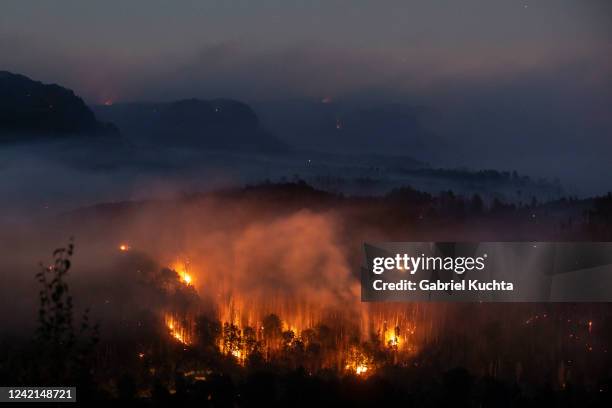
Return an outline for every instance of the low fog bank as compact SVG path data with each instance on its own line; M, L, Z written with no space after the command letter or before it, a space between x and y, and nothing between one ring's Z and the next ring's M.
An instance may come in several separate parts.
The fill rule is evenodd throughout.
M576 193L559 182L511 172L442 169L408 156L369 154L339 154L296 150L278 153L232 152L174 147L134 146L128 142L88 139L68 139L47 143L7 144L0 147L0 193L3 199L0 205L0 218L6 222L54 214L97 203L145 199L167 199L187 194L241 186L268 181L280 182L301 179L316 187L339 194L356 195L382 195L395 188L409 186L434 194L449 190L468 196L477 193L488 199L499 198L509 201L549 200Z

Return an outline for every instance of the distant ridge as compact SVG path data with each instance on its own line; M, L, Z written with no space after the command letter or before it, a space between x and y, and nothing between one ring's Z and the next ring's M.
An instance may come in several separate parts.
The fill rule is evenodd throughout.
M23 141L35 139L54 139L69 136L85 135L96 136L118 136L119 132L114 125L100 122L80 97L71 90L55 84L45 84L31 79L26 76L5 71L0 71L0 141Z
M94 106L97 115L118 125L124 134L134 142L147 144L221 150L263 152L288 151L288 146L261 126L258 116L248 104L230 99L219 99L205 100L192 98L166 103L125 103L108 106Z

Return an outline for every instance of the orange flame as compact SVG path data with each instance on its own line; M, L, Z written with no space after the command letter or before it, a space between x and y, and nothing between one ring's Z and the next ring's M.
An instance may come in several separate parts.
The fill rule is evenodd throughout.
M191 331L189 328L173 315L169 313L164 316L166 326L171 336L182 344L187 345L191 344Z

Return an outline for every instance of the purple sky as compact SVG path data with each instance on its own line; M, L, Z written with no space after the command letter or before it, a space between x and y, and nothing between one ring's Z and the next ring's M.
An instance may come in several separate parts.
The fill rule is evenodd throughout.
M27 2L19 0L3 0L0 6L0 51L2 68L23 73L44 81L61 83L74 89L91 103L100 103L106 100L163 99L189 96L187 92L198 92L202 97L223 95L246 99L270 99L300 96L318 97L322 95L344 96L373 90L398 93L425 90L453 81L513 77L535 71L552 70L573 63L604 64L603 57L612 54L612 7L604 0L386 0L374 1L352 0L260 0L173 1L149 0L83 2L79 1ZM586 72L586 81L598 80L596 66Z
M405 103L427 107L433 113L426 125L440 139L439 164L517 169L536 174L561 177L576 185L594 182L598 188L612 189L607 175L612 170L608 153L612 148L612 2L606 0L262 0L169 1L165 0L43 1L3 0L0 4L0 69L21 73L45 82L55 82L73 89L90 104L146 100L165 101L194 97L209 99L219 97L234 98L251 102L306 98L317 101L329 96L335 101L357 101L362 104Z

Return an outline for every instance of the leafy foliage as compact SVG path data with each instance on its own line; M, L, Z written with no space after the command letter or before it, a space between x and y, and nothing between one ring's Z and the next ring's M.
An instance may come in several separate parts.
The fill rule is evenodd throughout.
M90 323L89 308L84 311L77 330L74 325L74 312L73 299L66 279L72 265L71 259L74 253L74 245L71 239L67 246L56 249L53 253L53 263L48 266L41 264L41 270L35 275L40 285L39 296L38 327L35 335L41 349L45 351L46 357L40 360L40 367L42 371L54 371L57 378L74 378L90 365L90 358L99 339L99 325Z

